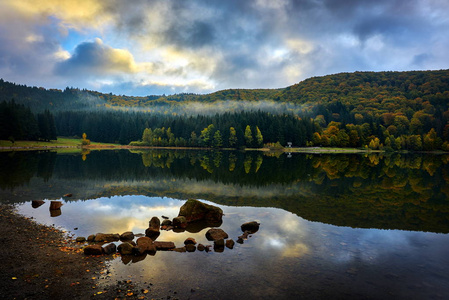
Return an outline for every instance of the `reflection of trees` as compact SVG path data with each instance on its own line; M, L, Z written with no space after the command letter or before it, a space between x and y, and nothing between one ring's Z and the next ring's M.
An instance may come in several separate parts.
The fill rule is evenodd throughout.
M274 156L259 152L205 151L182 151L154 150L137 152L119 151L93 151L84 162L79 155L58 155L53 152L32 152L0 153L2 168L0 175L0 188L12 189L29 183L33 177L42 178L50 185L57 185L59 180L71 181L101 182L97 195L123 194L168 195L181 198L198 197L230 205L245 205L279 207L295 213L307 219L347 226L412 229L419 230L446 231L441 224L449 224L449 172L447 167L449 160L448 155L384 154L350 155L293 155L290 159L284 155ZM180 188L185 181L196 185L196 190ZM230 195L229 190L239 190L248 192ZM124 184L107 187L107 182ZM147 183L160 182L157 187ZM268 196L265 191L277 191ZM263 188L264 193L255 193ZM213 186L221 186L221 191Z

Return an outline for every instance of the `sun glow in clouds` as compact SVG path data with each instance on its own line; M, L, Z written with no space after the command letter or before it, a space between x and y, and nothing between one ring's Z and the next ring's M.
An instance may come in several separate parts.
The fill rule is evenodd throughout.
M184 92L204 93L227 88L278 88L290 85L312 76L361 70L395 70L440 69L449 68L449 61L446 54L449 41L447 33L449 7L443 2L434 1L423 4L418 1L344 1L337 4L333 1L320 0L314 1L269 1L261 0L239 1L141 1L130 4L124 1L64 0L22 1L1 1L0 6L0 59L0 77L6 80L29 85L41 85L47 88L63 88L71 86L121 94L125 90L136 96L146 96L154 91L167 93Z

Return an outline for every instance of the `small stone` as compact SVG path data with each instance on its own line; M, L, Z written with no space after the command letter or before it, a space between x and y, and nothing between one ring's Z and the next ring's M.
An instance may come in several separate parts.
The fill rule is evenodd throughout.
M170 250L175 248L175 246L173 242L172 242L154 241L153 244L156 248L158 250Z
M110 234L98 233L95 235L94 242L106 242L119 241L120 239L120 235L118 234Z
M83 250L85 255L102 255L103 253L103 248L99 245L89 245L85 247L84 248Z
M176 252L181 252L182 253L187 251L186 248L187 247L179 247L181 248L176 248L172 250Z
M153 242L151 238L147 237L140 237L136 242L136 246L134 250L134 253L138 255L146 253L153 255L156 253L156 248L153 244Z
M75 241L81 243L85 242L86 240L86 238L84 237L77 237Z
M123 255L131 255L133 252L133 245L127 242L123 242L125 243L120 244L117 249L119 253L121 253Z
M50 204L50 208L48 209L53 210L57 210L61 208L63 204L61 201L51 201Z
M161 226L170 226L172 225L172 221L170 220L164 219L161 224Z
M186 228L187 226L187 221L185 217L183 216L179 216L175 218L174 218L172 223L175 228Z
M185 245L190 244L196 245L196 243L197 243L195 239L191 237L187 238L184 242Z
M199 252L200 251L204 251L205 250L205 246L202 244L198 244L197 248Z
M95 238L95 235L89 235L87 239L88 242L93 242Z
M224 239L222 239L214 241L214 251L217 252L223 252L224 250L224 248L225 244Z
M196 250L196 246L192 244L186 244L185 247L187 252L195 252Z
M33 208L37 208L44 204L46 202L42 200L33 200L32 202L32 206Z
M226 239L228 238L228 234L221 229L219 228L211 228L213 229L209 229L206 233L206 238L210 241L214 241L222 239Z
M235 244L235 243L232 239L228 239L225 244L227 248L232 249L233 249L233 248Z
M129 231L125 232L120 235L120 240L133 240L135 236L133 232Z
M151 228L147 228L145 232L145 235L154 241L155 240L159 237L160 233L159 228L155 229L150 227Z
M253 222L248 222L241 225L241 228L242 232L248 231L248 232L252 234L253 233L257 232L259 229L260 223L259 223L255 221L251 221Z
M166 216L162 216L163 219L165 220L170 219Z
M159 219L160 218L154 217L149 221L149 228L155 229L159 230L161 223Z
M117 248L115 244L113 243L111 243L103 247L103 252L108 255L111 254L113 254L117 252Z

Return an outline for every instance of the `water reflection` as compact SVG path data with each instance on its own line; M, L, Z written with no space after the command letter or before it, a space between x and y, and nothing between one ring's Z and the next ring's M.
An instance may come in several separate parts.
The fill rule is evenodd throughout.
M64 200L61 196L68 193L74 193L73 201L123 195L167 196L180 199L201 198L225 205L282 208L306 219L342 226L369 228L399 229L438 232L449 232L449 172L447 166L449 160L447 155L382 155L378 154L356 155L307 155L293 154L290 159L285 155L259 152L179 151L154 150L145 152L113 151L93 152L82 155L60 155L54 152L44 152L0 153L0 162L5 166L0 173L0 196L3 202L18 202L47 199Z
M284 299L293 297L320 298L340 296L371 298L431 298L449 294L448 277L446 270L449 262L446 252L449 246L447 235L430 233L341 227L308 221L284 210L272 208L238 207L219 205L225 213L221 227L234 241L241 233L240 224L254 219L261 223L259 231L242 244L236 244L233 250L225 248L223 252L195 252L191 253L157 252L155 256L148 256L134 260L118 258L110 262L111 274L104 279L105 283L115 280L132 280L134 284L144 286L155 283L151 290L151 297L167 296L167 290L176 291L179 298L204 299L217 297L228 298L232 297L253 299L274 297ZM50 218L46 207L47 203L34 210L28 203L21 206L20 211L41 221L68 229L79 237L99 232L121 233L127 231L143 234L151 217L164 215L170 218L176 217L184 201L168 198L137 196L115 196L110 198L104 197L89 201L65 202L63 217ZM173 241L178 248L187 237L193 237L199 243L210 244L205 235L207 228L195 233L185 232L161 231L159 241Z
M147 288L151 282L150 297L157 298L170 296L182 299L230 299L355 298L398 299L448 298L449 294L448 258L449 236L440 232L449 232L448 173L447 156L391 155L296 155L288 156L257 153L184 151L157 151L133 153L126 151L93 152L84 155L63 155L52 153L0 153L0 162L11 169L1 169L0 181L2 201L19 203L19 211L44 223L64 228L76 236L87 236L98 232L119 233L130 231L143 234L153 216L175 218L186 198L199 198L224 210L222 229L235 241L242 233L239 227L242 223L255 220L261 223L260 230L242 244L236 244L232 250L225 248L223 252L203 252L183 253L158 251L156 255L130 261L117 258L110 262L111 273L102 277L105 284L120 280L132 280L138 287ZM198 243L209 244L205 236L206 228L196 232L161 231L159 241L173 241L179 248L187 237L194 237ZM61 215L52 218L49 212L52 201L62 202ZM72 198L63 198L66 193L74 193Z

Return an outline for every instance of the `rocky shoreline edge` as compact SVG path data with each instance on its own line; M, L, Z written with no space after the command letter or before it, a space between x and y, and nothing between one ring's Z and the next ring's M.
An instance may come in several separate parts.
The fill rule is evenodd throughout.
M169 230L183 232L191 226L210 227L220 227L223 213L220 208L205 204L197 200L189 199L180 210L180 215L171 221L163 217L162 224L156 216L149 221L149 228L139 237L130 232L126 232L121 235L115 234L94 234L83 241L55 227L39 224L30 218L18 214L13 205L0 204L0 241L3 248L0 252L0 258L3 264L0 270L0 295L5 299L122 299L148 299L151 282L147 289L141 289L130 280L113 282L106 286L99 286L99 279L107 278L109 271L104 263L120 255L124 263L141 261L148 255L153 255L158 251L166 250L176 252L212 251L221 253L225 247L232 249L235 243L221 228L212 228L207 231L206 237L213 245L198 245L193 238L187 238L182 247L176 248L172 242L155 241L159 235L159 230ZM236 241L240 244L259 229L259 223L253 221L242 224L241 228L243 233ZM109 241L123 241L118 247L113 243L105 244ZM136 236L137 242L132 241Z
M104 263L108 257L88 257L84 255L80 246L62 231L52 226L41 225L31 219L20 215L16 213L14 206L1 204L0 209L0 242L2 249L0 256L2 263L0 270L0 295L5 299L89 299L96 287L96 280L92 279L99 276L105 270Z

